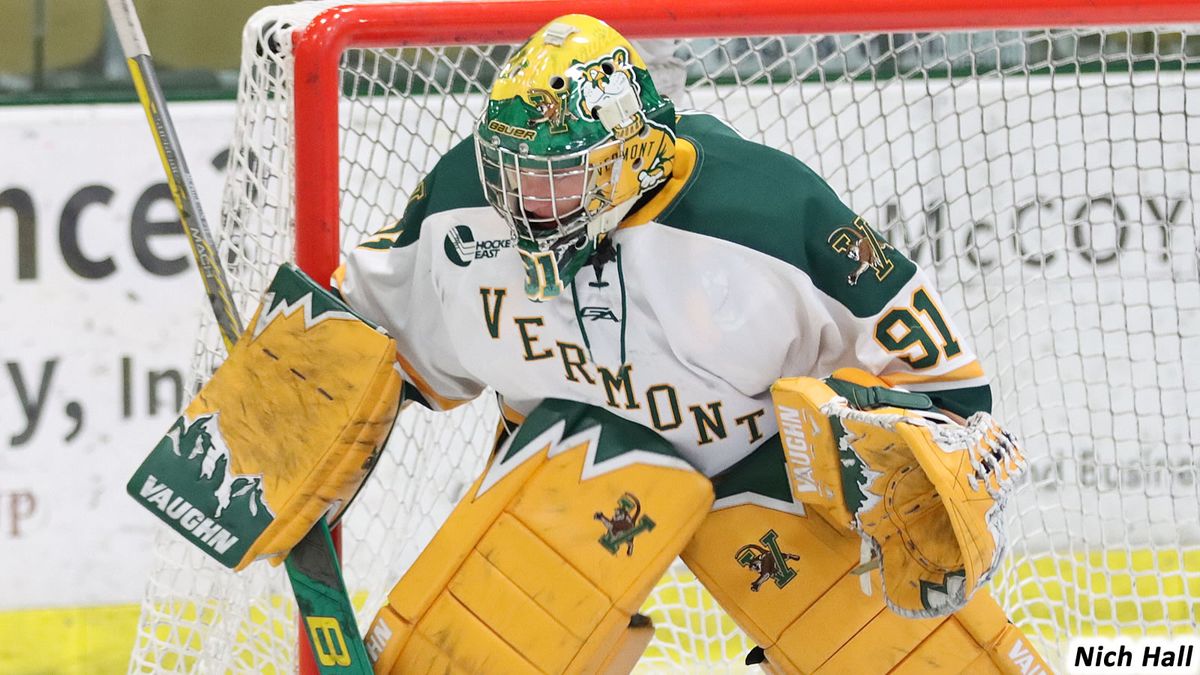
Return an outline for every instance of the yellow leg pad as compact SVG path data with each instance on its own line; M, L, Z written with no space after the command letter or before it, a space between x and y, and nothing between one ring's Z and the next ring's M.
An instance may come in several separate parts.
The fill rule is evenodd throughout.
M472 553L457 576L452 581L449 588L452 595L469 611L521 654L538 656L540 665L549 672L562 672L582 646L582 640L574 636L556 620L478 553ZM535 631L527 630L526 625L538 627Z
M404 667L397 666L397 672L402 672L407 668L407 672L420 673L447 673L470 672L455 665L449 656L423 635L419 634L414 634L406 645Z
M562 558L524 525L508 514L504 512L484 537L479 546L479 552L540 607L553 616L577 639L583 641L611 608L611 601L576 569L563 563Z
M887 673L929 674L986 673L1048 675L1051 671L991 597L982 589L962 611L950 617L916 620L894 614L884 606L878 571L869 572L871 595L864 595L860 577L849 572L859 563L860 550L857 537L839 532L811 508L806 516L749 504L717 510L704 521L682 557L726 611L765 651L768 672L872 675ZM751 554L774 557L774 566L766 574Z
M455 665L473 673L532 673L543 672L477 618L455 598L447 595L441 595L416 625L415 632L427 638L442 652L450 656ZM401 653L398 665L401 673L422 673L427 672L425 663L409 662L406 651Z
M852 575L845 575L815 604L794 619L788 630L778 640L778 649L766 648L771 661L780 661L788 654L795 671L809 673L814 672L840 650L851 635L885 610L881 595L864 596L857 578Z
M682 555L689 567L755 641L764 646L770 645L795 619L798 612L813 604L839 579L858 563L859 539L839 535L831 526L815 516L807 518L783 513L755 505L744 505L712 512L704 522ZM757 575L739 564L736 555L741 547L748 544L764 548L759 539L774 532L774 540L783 554L800 554L800 560L787 560L786 565L798 575L781 588L771 579L754 591L751 586Z
M382 608L375 618L366 640L376 673L486 672L531 673L543 672L528 662L509 645L476 620L472 620L469 610L448 594L433 602L429 611L415 627L403 621L388 607Z
M631 614L615 608L608 613L597 627L592 636L582 648L576 658L564 672L571 673L591 673L598 672L603 664L615 658L616 653L628 648L636 640L628 635Z
M981 657L987 656L974 638L956 620L950 619L945 621L892 671L892 675L956 675L966 672L981 672L967 669ZM990 659L984 659L990 666Z
M713 499L710 482L676 457L668 444L641 427L630 429L606 423L601 436L594 413L572 419L568 408L565 427L542 423L542 432L516 436L512 446L503 448L390 595L367 638L378 673L424 673L448 663L456 670L491 673L595 673L606 667L629 667L615 652L627 654L647 632L643 629L627 636L630 618L705 517ZM622 448L649 448L653 451L624 452Z
M793 663L781 654L774 655L772 662L787 672L812 671L840 646L846 636L835 644L831 638L803 638L804 633L820 635L848 619L862 625L883 608L881 597L864 598L855 578L847 581L846 574L858 563L859 545L857 536L839 533L823 519L814 515L806 517L749 504L715 511L705 520L682 556L689 567L742 629L770 654L773 646L801 615L814 618L796 630L806 644L803 650L785 650L794 659L803 659L804 663ZM774 543L783 555L800 555L798 560L785 558L785 565L796 574L781 587L772 579L751 590L757 575L738 561L737 554L747 544L770 551L763 538ZM832 603L821 599L830 592L837 595ZM816 608L816 613L804 613L811 607Z
M820 675L831 675L839 673L887 673L920 645L945 619L907 619L886 610L878 614L849 640L827 661L814 672Z
M1009 622L1003 610L984 588L968 604L954 616L985 650L999 670L1006 675L1048 675L1054 672L1036 650L1028 638Z
M990 654L986 653L981 654L961 672L972 675L1002 675L1002 671L996 666Z
M412 626L401 619L390 606L383 606L376 615L364 639L364 643L375 672L390 673L402 649L407 645L411 649L416 649L419 642L424 642L424 638L414 639L412 635Z
M697 472L636 465L582 482L578 479L583 469L583 452L576 452L574 457L560 456L545 463L538 475L513 501L510 512L558 553L566 563L577 570L629 615L636 612L662 574L686 543L705 516L704 508L711 503L711 490L706 479ZM600 542L607 528L595 519L596 514L610 516L625 493L635 495L641 503L642 514L639 522L649 519L655 524L627 542L619 544L615 552L607 550Z
M629 626L611 648L608 655L597 671L602 675L623 675L632 671L654 636L655 630L652 622L647 618L644 624Z
M402 579L389 593L388 602L398 616L413 624L444 590L467 556L476 546L527 480L534 474L540 463L535 461L528 461L514 469L509 476L482 495L477 495L482 477L476 481L469 494L455 509Z

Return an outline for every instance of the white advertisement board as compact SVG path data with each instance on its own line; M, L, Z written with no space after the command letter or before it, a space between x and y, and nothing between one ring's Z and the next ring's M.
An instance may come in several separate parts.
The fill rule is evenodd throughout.
M134 602L140 598L151 561L148 552L159 522L139 509L123 490L128 476L171 423L189 386L185 381L204 297L143 113L138 105L0 107L0 338L0 580L0 609ZM215 219L223 177L222 163L232 128L232 102L172 105L188 161L209 217Z

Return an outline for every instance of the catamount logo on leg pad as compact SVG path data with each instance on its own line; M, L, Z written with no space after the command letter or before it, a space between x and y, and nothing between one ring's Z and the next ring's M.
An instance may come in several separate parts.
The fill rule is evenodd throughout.
M633 555L634 538L643 532L653 530L655 522L647 516L641 515L641 503L633 493L626 492L619 499L611 518L598 511L594 514L594 518L602 523L607 531L599 540L600 544L614 556L622 545L626 545L626 555Z
M739 564L758 574L757 578L751 582L751 591L757 592L766 580L773 580L778 588L782 588L798 575L788 565L787 560L799 560L800 556L782 551L778 544L778 535L774 530L770 530L758 540L763 545L749 544L741 547L734 556Z

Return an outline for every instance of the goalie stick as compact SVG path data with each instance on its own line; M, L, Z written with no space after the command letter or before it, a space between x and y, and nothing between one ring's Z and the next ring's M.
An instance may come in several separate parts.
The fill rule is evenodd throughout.
M227 350L231 349L244 329L205 219L156 75L142 28L131 0L106 0L140 101L146 113L176 207L202 277L206 293ZM286 557L285 565L301 615L303 641L310 646L318 671L324 675L369 674L371 667L339 568L328 525L322 517Z

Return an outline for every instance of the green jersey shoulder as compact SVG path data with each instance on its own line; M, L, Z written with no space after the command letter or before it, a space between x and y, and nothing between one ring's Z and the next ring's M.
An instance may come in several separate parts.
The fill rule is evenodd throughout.
M396 223L380 230L359 245L363 247L378 249L409 246L419 240L422 222L434 214L461 208L483 207L488 205L479 179L473 139L468 137L450 149L418 184L411 193L403 215Z
M744 139L717 118L702 113L680 116L676 133L696 147L696 161L693 173L677 198L655 220L665 225L736 243L792 265L809 276L816 287L862 318L879 312L913 276L917 267L842 202L824 180L800 160L767 146Z

